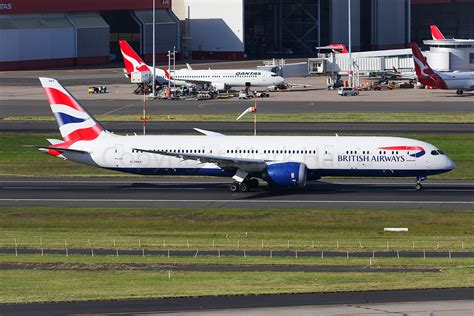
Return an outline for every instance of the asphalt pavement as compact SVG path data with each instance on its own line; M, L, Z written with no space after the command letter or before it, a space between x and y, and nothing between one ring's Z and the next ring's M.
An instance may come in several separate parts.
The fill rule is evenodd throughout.
M245 193L231 193L228 187L231 179L198 178L184 181L179 178L145 180L131 178L114 180L80 180L76 179L58 180L4 180L0 182L0 206L40 206L49 205L53 206L116 207L143 207L158 208L162 207L183 208L261 208L265 207L288 208L310 208L389 209L472 210L474 206L474 183L468 181L464 182L439 181L425 182L423 191L416 191L414 187L415 181L400 180L396 182L392 181L371 180L339 181L338 180L310 182L303 191L275 191L262 184L261 188Z
M454 288L450 289L426 289L346 292L325 293L279 294L256 295L214 296L174 298L97 301L29 304L0 304L0 314L13 316L34 315L40 316L47 315L94 314L135 315L141 313L145 314L171 312L175 315L179 313L200 311L204 314L211 312L215 314L232 313L255 315L269 315L264 312L274 315L280 315L278 311L283 311L287 314L310 315L318 315L318 309L331 305L342 304L339 311L362 315L372 314L371 304L377 304L379 308L376 315L395 314L410 314L414 311L420 311L422 315L428 315L441 300L446 304L450 303L451 308L443 308L437 307L440 313L449 311L449 315L472 315L474 294L474 288ZM412 308L405 313L400 312L403 308L399 302L412 302ZM398 302L390 308L380 308L388 302ZM342 307L356 306L361 304L365 305L360 308L348 309L344 310ZM297 313L303 311L301 307L306 308L306 313ZM256 314L260 309L263 313ZM274 308L268 310L268 306ZM423 309L419 308L421 304Z
M418 112L449 113L472 113L474 109L472 101L459 101L450 103L435 101L418 102L404 101L384 101L376 102L340 101L279 101L267 100L258 103L258 113L266 114L331 113L414 113ZM237 116L247 107L253 105L253 100L216 100L204 101L162 100L147 101L147 110L151 115L185 114L233 114ZM92 115L103 114L140 115L143 108L143 102L138 96L136 100L105 99L80 101ZM46 99L32 100L13 99L9 100L0 100L0 117L11 116L51 116L51 110Z
M292 135L343 134L437 134L470 134L474 132L474 125L465 123L346 123L342 122L330 123L321 123L259 122L258 127L258 133L262 135L281 134ZM192 129L198 128L226 134L253 134L253 124L248 122L147 122L147 133L151 135L200 134ZM0 120L0 132L9 133L59 133L58 127L55 121L20 121ZM142 122L100 122L106 129L115 133L125 134L142 133Z

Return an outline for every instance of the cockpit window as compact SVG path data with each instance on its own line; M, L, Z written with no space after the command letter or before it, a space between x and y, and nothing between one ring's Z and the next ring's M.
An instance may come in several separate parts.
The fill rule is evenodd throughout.
M275 77L279 76L278 75L274 73L270 76Z
M438 151L436 150L432 150L431 153L433 155L439 155Z
M439 150L437 150L439 154L444 155L446 154L442 151L440 150Z

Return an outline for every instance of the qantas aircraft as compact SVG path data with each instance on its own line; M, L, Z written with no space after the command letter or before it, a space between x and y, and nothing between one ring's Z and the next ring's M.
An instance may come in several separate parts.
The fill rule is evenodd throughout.
M284 188L303 188L308 180L315 180L325 176L416 177L416 190L422 189L421 183L429 175L445 173L455 168L453 161L438 148L428 143L412 139L393 137L291 136L226 136L219 133L195 129L205 135L197 136L180 136L168 135L152 136L144 135L122 136L111 133L104 129L71 94L54 79L46 78L39 78L47 96L50 106L58 124L62 139L49 139L51 146L39 148L50 155L89 165L107 169L142 175L190 175L231 177L236 181L229 186L231 191L246 191L259 185L258 179L262 179L272 186Z
M349 52L344 44L330 44L326 46L315 47L317 48L315 49L328 49L332 50L333 53L338 54L348 54Z
M470 44L474 43L474 39L461 39L449 38L447 39L442 33L436 25L430 25L430 29L432 37L432 39L437 41L441 41L443 42L439 44L460 44L458 43L466 44Z
M424 85L439 89L456 90L456 94L462 95L464 90L470 91L474 89L474 72L461 72L457 71L451 72L441 72L432 70L419 49L416 43L412 43L411 45L415 67L416 74L419 82Z
M170 81L173 81L175 85L180 86L199 84L211 84L215 89L220 91L229 89L236 86L242 87L247 86L260 86L272 88L279 87L284 85L284 78L270 71L241 69L213 70L193 70L188 63L186 69L177 70L171 75L166 69L162 69L155 67L156 81L161 84L166 84ZM138 71L140 72L149 71L153 74L153 68L145 64L144 62L126 41L121 40L119 42L127 74Z

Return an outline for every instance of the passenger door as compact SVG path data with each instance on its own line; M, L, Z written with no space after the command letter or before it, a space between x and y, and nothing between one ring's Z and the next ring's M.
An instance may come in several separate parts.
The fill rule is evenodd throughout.
M324 146L323 155L323 165L327 167L329 166L333 166L334 156L334 146L330 145L332 146Z
M118 166L121 165L123 160L123 145L121 144L116 144L114 148L114 158L116 167L120 167Z

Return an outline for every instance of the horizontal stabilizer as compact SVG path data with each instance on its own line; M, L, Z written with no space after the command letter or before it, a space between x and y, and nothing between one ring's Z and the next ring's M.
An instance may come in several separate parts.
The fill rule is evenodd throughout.
M47 140L50 144L55 145L62 143L64 142L62 140L54 139L47 139Z
M48 147L41 146L37 147L40 151L49 152L50 150L55 151L61 152L61 153L65 152L69 152L85 154L91 154L91 152L89 151L75 149L56 147L52 146Z

